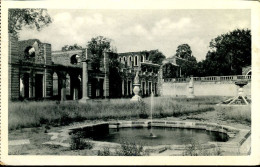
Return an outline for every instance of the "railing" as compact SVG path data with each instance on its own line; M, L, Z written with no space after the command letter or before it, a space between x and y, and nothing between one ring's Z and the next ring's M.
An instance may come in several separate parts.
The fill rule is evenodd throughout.
M199 77L193 77L195 83L197 81L204 82L208 82L225 81L241 81L239 80L251 81L251 75L236 75L232 76L215 76ZM164 82L189 82L190 78L166 78L165 77Z

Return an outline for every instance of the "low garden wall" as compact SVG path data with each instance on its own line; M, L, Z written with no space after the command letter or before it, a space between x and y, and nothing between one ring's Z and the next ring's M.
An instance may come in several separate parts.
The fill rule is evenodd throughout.
M248 84L243 87L245 95L250 96L251 94L251 78L249 78L245 76L228 76L224 77L194 77L194 95L197 96L236 96L238 93L238 88L239 88L235 83L236 81L243 80L247 80ZM188 94L189 83L189 79L166 79L162 84L162 95L165 96L187 96Z

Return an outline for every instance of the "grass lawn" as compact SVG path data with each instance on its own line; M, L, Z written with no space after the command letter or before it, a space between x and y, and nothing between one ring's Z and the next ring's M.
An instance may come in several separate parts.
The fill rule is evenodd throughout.
M42 143L49 141L50 137L47 132L56 132L62 128L62 126L73 123L114 120L132 120L149 117L151 108L151 98L144 98L143 102L135 103L131 102L130 99L93 100L89 100L87 104L82 104L75 101L67 101L63 103L52 101L24 102L9 102L9 117L8 124L9 134L8 136L9 140L13 140L30 139L30 145L9 146L9 154L18 155L28 154L33 155L98 155L97 150L88 149L80 150L73 150L61 146L43 145ZM166 119L167 116L179 120L190 120L210 122L233 126L239 128L245 128L249 129L251 125L251 106L215 106L229 97L197 97L193 99L189 99L182 97L175 98L169 97L154 97L153 118L158 119Z
M73 122L78 122L88 120L103 120L120 119L147 118L150 116L151 104L151 98L144 98L143 102L135 103L130 101L130 99L112 99L108 101L102 100L90 100L87 104L82 104L75 101L68 101L63 103L59 103L54 101L26 102L9 102L9 117L8 126L9 130L19 129L21 128L38 127L45 123L54 126L58 126L67 125ZM220 102L223 99L219 97L198 97L194 99L162 97L154 97L153 118L178 117L183 115L187 115L211 111L214 111L214 105Z

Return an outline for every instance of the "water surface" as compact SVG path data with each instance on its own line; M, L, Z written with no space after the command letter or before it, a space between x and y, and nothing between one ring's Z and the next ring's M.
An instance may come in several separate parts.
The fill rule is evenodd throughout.
M162 128L153 127L152 132L157 136L154 138L149 137L151 130L152 129L144 128L129 128L113 129L109 129L109 133L97 136L93 136L93 140L110 142L119 143L126 140L132 142L140 143L147 146L166 145L172 144L177 145L188 144L192 142L197 142L203 144L203 143L212 142L224 142L228 140L228 136L226 134L217 132L212 132L204 130L191 129L173 128Z

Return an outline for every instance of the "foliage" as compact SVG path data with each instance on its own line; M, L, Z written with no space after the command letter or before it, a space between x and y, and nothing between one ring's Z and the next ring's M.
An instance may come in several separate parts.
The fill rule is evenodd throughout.
M120 149L116 151L116 155L121 156L142 156L147 155L147 154L143 148L143 146L141 145L137 145L134 141L130 142L126 140L122 142L120 147L121 147Z
M215 146L212 148L205 148L204 146L197 142L193 141L192 140L191 144L185 146L185 149L183 153L184 156L220 156L222 154L222 150L217 146Z
M118 55L117 53L109 52L109 79L114 81L112 82L110 82L109 87L110 93L110 97L120 97L121 93L121 89L118 89L118 86L122 84L120 72L121 67L121 63L119 63L118 58L117 60Z
M191 57L192 53L190 46L187 44L182 44L178 46L176 52L176 56L183 59L189 59Z
M142 100L141 99L138 103L140 112L139 115L139 117L145 119L149 117L149 115L147 113L147 108L145 102Z
M226 119L232 120L239 123L251 124L251 106L249 105L243 105L245 106L240 105L238 106L215 106L215 109L219 115L220 116L224 118L222 119L228 120Z
M178 46L176 52L176 64L178 64L180 66L181 70L181 75L185 77L193 75L196 75L197 64L197 60L196 59L192 54L192 52L190 46L187 44L182 44Z
M175 78L179 77L178 74L178 67L171 64L172 63L168 63L164 65L162 69L163 71L163 78Z
M66 45L62 47L62 51L64 51L77 50L82 49L82 46L78 45L79 44L76 44L72 45Z
M158 49L156 50L151 50L149 53L149 60L153 63L158 64L162 64L162 61L166 58L165 55L163 55L162 51L161 53Z
M142 64L141 69L141 71L146 72L144 71L151 72L158 73L158 72L160 68L160 66L153 66L146 64Z
M88 43L87 47L93 56L91 58L91 62L93 70L99 70L100 66L100 61L102 60L103 56L103 52L106 51L112 51L111 42L112 40L108 38L102 36L99 36L92 38Z
M109 147L104 147L103 150L104 151L98 150L98 156L110 156L111 154Z
M199 76L218 75L241 75L242 71L242 68L251 64L251 31L247 29L235 29L237 30L220 35L216 38L212 39L209 46L211 50L206 54L206 59L199 63L198 74Z
M22 30L22 27L26 26L32 29L35 28L39 31L40 30L44 27L48 25L52 22L51 18L47 12L47 9L28 9L24 8L26 9L9 9L8 16L8 32L13 34L16 37L20 36L19 35L19 31Z
M83 132L77 132L73 134L72 134L70 146L71 150L80 150L87 149L91 149L93 148L93 144L92 143L88 141L84 141L84 137L82 133Z

